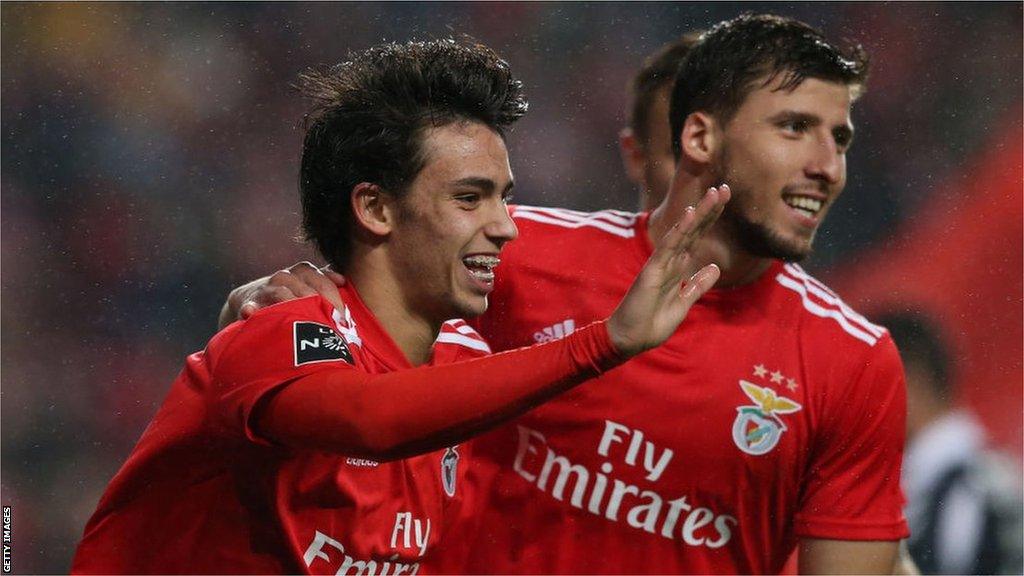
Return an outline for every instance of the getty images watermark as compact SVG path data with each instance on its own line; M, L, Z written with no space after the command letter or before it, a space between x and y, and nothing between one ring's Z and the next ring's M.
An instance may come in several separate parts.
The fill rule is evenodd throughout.
M3 552L3 563L2 570L3 574L9 574L12 569L11 553L12 541L11 530L12 532L11 507L3 505L2 510L3 528L2 532Z

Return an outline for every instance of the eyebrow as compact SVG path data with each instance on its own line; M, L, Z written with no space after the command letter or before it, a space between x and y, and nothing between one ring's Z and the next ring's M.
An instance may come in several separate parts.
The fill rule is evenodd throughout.
M813 114L791 110L783 110L770 117L769 122L776 123L783 121L798 121L803 122L812 127L816 127L821 125L822 121L820 117ZM853 127L847 123L835 126L832 130L833 137L837 140L845 139L847 144L851 143L855 133Z
M769 117L769 121L773 123L784 121L800 121L812 126L818 126L823 122L819 116L808 113L791 110L783 110Z
M453 184L457 186L468 186L478 188L488 192L493 192L496 188L496 184L492 179L481 177L467 177L456 180ZM505 193L509 192L514 186L515 182L511 179L501 192Z

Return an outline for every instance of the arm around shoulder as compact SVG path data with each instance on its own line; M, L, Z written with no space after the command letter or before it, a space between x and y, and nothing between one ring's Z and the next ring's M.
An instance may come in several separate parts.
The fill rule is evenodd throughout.
M585 327L562 340L462 362L375 374L353 369L322 369L277 388L257 404L250 419L255 435L285 446L325 451L383 461L424 453L464 441L509 418L513 417L625 360L613 346L604 322Z

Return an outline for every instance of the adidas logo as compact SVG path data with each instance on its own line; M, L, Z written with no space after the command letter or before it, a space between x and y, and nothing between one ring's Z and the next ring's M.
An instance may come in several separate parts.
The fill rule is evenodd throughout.
M561 339L575 331L575 321L572 319L568 319L547 327L535 333L533 337L536 343L542 343L551 341Z

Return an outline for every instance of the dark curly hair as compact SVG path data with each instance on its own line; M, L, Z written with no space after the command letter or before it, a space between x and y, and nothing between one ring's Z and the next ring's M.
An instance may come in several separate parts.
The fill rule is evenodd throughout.
M728 123L752 90L769 85L781 75L778 90L794 90L808 77L858 87L857 95L862 94L868 72L868 57L860 45L844 50L830 43L819 30L794 19L767 14L747 14L719 23L702 35L679 67L670 102L670 116L673 150L678 159L680 152L680 133L686 118L693 112L700 110L710 113L724 123Z
M501 135L528 110L521 82L514 77L507 63L487 46L451 38L424 42L388 43L348 55L347 61L334 66L309 69L300 75L295 88L315 103L305 118L306 127L299 183L303 214L302 226L305 239L315 244L320 253L335 268L344 272L351 254L353 216L349 199L352 188L363 182L375 183L391 194L402 195L424 166L423 135L426 129L463 121L481 122Z

